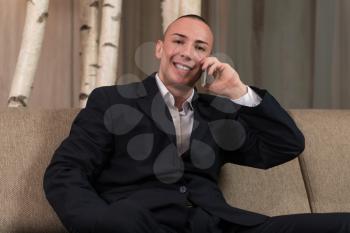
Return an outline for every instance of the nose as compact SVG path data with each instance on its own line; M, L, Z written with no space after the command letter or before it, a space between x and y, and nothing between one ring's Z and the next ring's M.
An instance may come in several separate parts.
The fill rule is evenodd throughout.
M180 52L181 57L186 58L184 59L189 60L193 59L193 50L191 46L192 45L184 45L183 47L182 45L181 54Z

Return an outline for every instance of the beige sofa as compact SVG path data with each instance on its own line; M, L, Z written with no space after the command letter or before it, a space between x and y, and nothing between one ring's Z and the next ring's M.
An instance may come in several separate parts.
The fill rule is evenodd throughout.
M311 212L350 211L350 110L295 110L290 113L306 136L306 150L299 158L285 164L266 171L228 164L224 166L220 183L228 202L234 206L270 215ZM0 233L65 232L57 217L45 199L42 187L42 181L43 173L55 149L68 133L72 121L79 109L61 110L33 110L5 109L0 112Z

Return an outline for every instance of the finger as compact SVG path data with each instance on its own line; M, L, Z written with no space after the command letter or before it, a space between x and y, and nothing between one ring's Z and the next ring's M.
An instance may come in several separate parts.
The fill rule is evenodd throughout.
M204 70L208 70L209 67L213 64L215 63L211 60L206 61L203 65L202 68L203 72Z
M210 66L217 62L218 60L214 57L208 57L204 62L202 66L202 70L207 70L209 66Z
M210 75L214 76L214 74L218 68L219 64L217 63L215 63L209 67L208 71L208 75Z
M201 66L209 59L212 57L205 57L203 58L202 58L199 62Z
M225 71L223 70L229 66L227 63L221 63L219 67L218 68L219 71L221 72Z

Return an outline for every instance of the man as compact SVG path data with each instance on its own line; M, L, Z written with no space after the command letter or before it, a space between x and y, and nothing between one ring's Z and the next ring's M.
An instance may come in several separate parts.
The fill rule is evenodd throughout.
M175 20L167 29L162 40L157 41L155 55L160 61L159 71L141 82L122 86L103 87L95 89L90 96L86 108L81 111L74 121L69 135L58 148L45 174L44 187L47 198L65 226L70 232L169 233L267 232L271 233L286 232L308 233L335 232L349 232L349 214L302 215L282 216L272 218L232 207L226 203L217 185L218 174L222 165L227 162L266 169L291 160L304 150L304 139L302 134L288 115L267 91L245 85L232 67L210 56L213 45L213 35L210 28L201 17L193 15L186 15ZM215 77L212 83L206 84L205 88L218 96L197 93L193 87L204 71Z

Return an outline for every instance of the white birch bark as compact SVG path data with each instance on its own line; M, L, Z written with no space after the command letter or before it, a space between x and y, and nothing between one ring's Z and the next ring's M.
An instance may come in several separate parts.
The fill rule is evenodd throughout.
M44 37L45 27L48 16L48 12L49 0L27 0L27 9L22 39L21 46L11 87L8 102L8 107L26 107L33 87L33 83L40 55Z
M192 14L201 15L201 0L163 0L161 4L162 12L163 24L162 22L163 32L164 32L171 22L172 22L179 17L183 15Z
M164 33L166 29L172 21L179 17L179 12L180 4L181 0L163 0L161 4L162 12L162 16L163 21L162 23L163 31Z
M99 52L98 63L99 67L98 72L96 83L96 87L111 85L115 84L116 82L119 45L119 41L120 27L121 16L122 0L103 0L102 11L101 30L99 42Z
M190 14L201 15L201 0L180 0L180 9L179 16L184 15Z
M80 57L81 55L80 63L81 61L80 67L81 71L80 74L81 85L79 99L81 108L85 108L88 97L93 89L95 88L96 80L98 69L98 39L99 31L98 27L99 17L99 0L80 0L80 20L81 24L80 31L80 40L81 48Z

